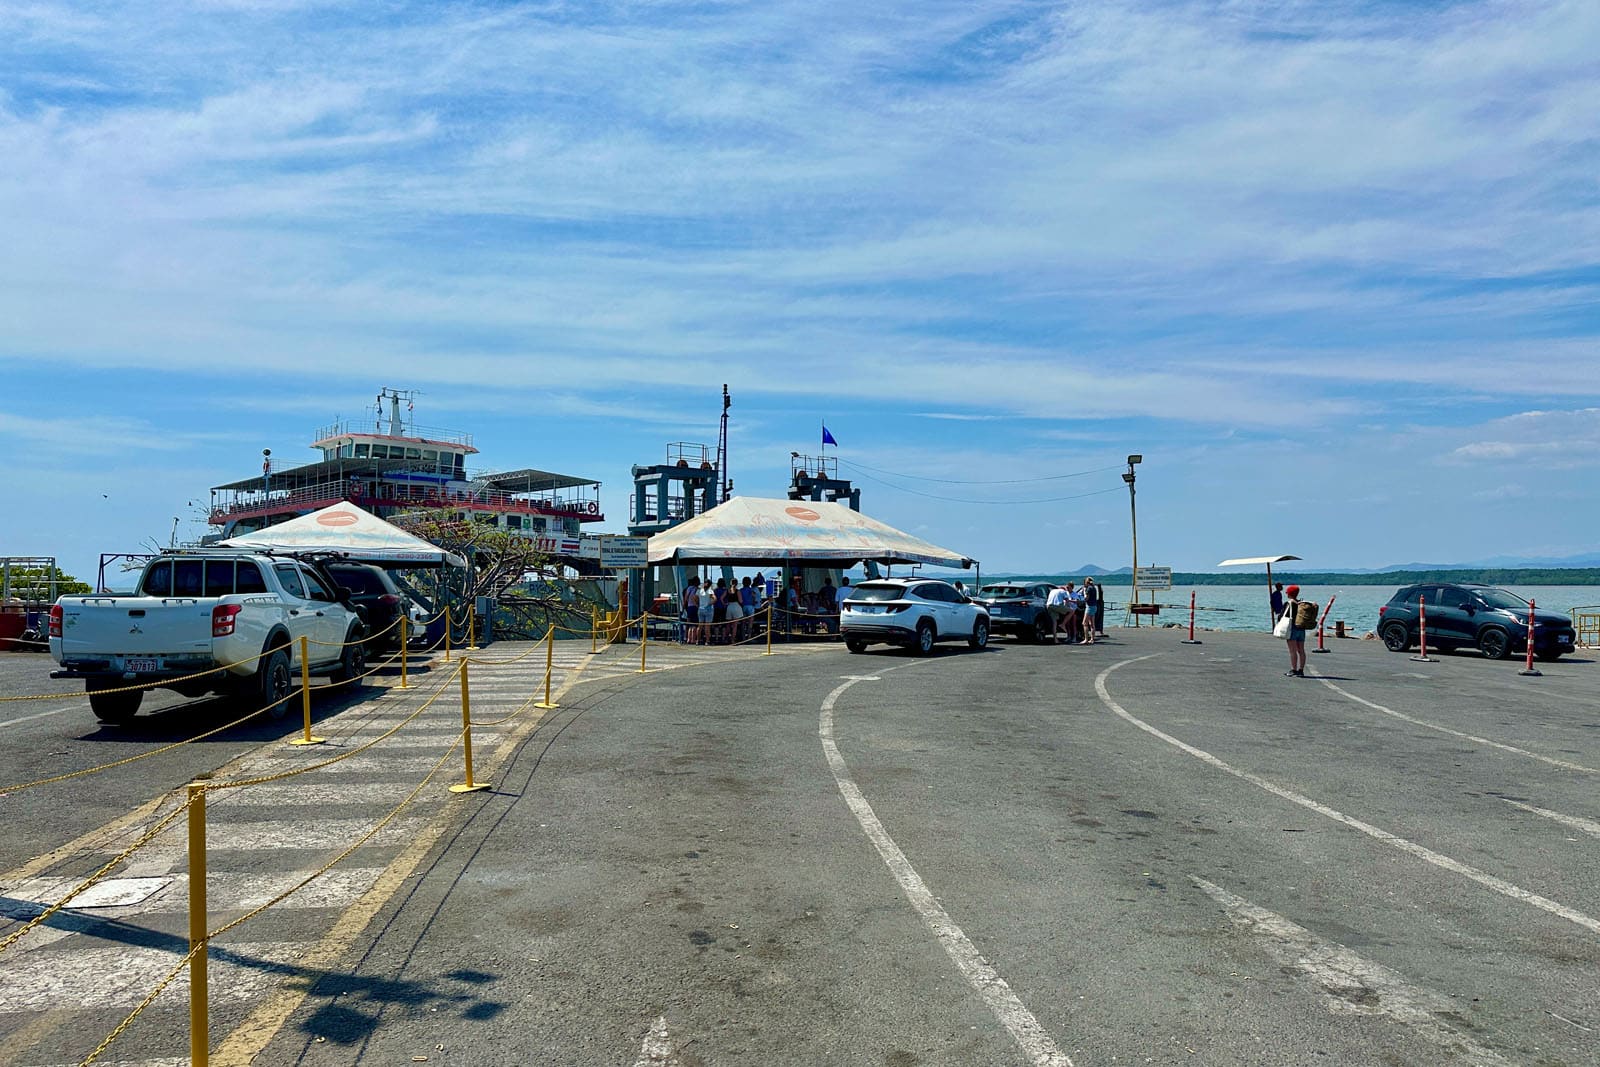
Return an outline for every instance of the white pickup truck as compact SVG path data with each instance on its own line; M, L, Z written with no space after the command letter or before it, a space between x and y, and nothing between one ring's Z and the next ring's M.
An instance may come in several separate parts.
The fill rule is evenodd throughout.
M91 708L100 721L123 724L136 714L145 690L125 687L150 684L193 696L214 692L241 695L261 706L279 701L293 690L299 679L301 636L308 638L310 672L358 685L366 669L366 627L347 595L312 560L262 553L175 550L147 563L134 595L63 595L51 609L48 637L50 652L60 667L51 678L84 678ZM268 714L278 718L291 702L278 703ZM224 665L228 669L191 677Z

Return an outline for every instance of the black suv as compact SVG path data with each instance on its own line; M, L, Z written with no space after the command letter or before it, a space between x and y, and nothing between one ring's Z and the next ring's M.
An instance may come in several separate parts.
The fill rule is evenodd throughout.
M375 565L343 561L325 561L323 567L337 584L350 590L349 600L365 620L368 632L374 635L371 642L376 647L398 649L401 640L398 620L410 607L409 598L403 594L387 571Z
M1428 646L1444 649L1476 647L1489 659L1503 659L1513 652L1526 652L1530 605L1526 600L1503 589L1477 584L1424 583L1401 588L1381 610L1377 633L1391 651L1402 652L1419 643L1419 600L1425 602ZM1570 617L1559 613L1534 609L1534 653L1540 660L1553 661L1574 649L1575 633Z
M1053 623L1047 608L1047 599L1054 586L1047 583L1018 584L1014 583L999 583L982 587L974 599L989 609L991 633L1011 633L1026 643L1052 639L1054 632Z

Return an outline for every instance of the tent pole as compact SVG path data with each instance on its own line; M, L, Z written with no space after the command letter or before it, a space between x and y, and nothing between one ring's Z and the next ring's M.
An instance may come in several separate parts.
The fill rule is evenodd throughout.
M1269 633L1276 624L1276 620L1273 616L1271 605L1271 595L1273 591L1273 581L1271 564L1269 561L1266 566L1269 613Z

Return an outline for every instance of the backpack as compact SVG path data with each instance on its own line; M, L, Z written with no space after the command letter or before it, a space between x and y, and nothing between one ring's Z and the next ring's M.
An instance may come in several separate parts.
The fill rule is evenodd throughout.
M1317 603L1310 601L1295 601L1294 626L1300 629L1312 629L1317 626L1319 609Z

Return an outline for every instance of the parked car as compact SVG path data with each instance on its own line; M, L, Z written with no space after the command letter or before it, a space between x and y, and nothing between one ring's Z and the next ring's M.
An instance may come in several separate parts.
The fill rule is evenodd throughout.
M930 654L937 641L966 640L974 650L987 647L991 615L987 609L956 590L950 583L933 579L874 579L855 585L852 597L841 605L841 630L850 653L861 653L874 642L912 647L922 654Z
M309 638L309 672L358 685L366 670L365 624L354 606L341 600L339 583L312 561L268 553L174 550L147 563L134 595L65 595L51 608L48 625L50 653L60 666L50 677L84 679L91 711L103 722L124 723L136 714L145 690L127 687L152 684L190 696L229 692L271 709L274 719L289 710L283 701L298 680L301 637Z
M369 643L375 648L398 649L401 639L399 620L403 615L412 619L410 598L402 592L388 571L375 565L340 560L326 563L325 568L335 581L349 592L349 600L363 616L368 632L374 636Z
M1047 583L1024 584L998 583L982 587L975 600L986 607L990 615L990 633L1012 634L1024 642L1034 642L1053 638L1054 626L1047 607L1048 596L1053 586Z
M1502 589L1476 584L1423 583L1402 588L1381 609L1377 633L1391 651L1402 652L1420 643L1419 600L1425 603L1428 646L1443 649L1475 647L1490 659L1503 659L1514 652L1526 652L1530 604L1518 595ZM1534 653L1541 660L1553 661L1574 648L1576 634L1570 618L1554 611L1534 610Z

